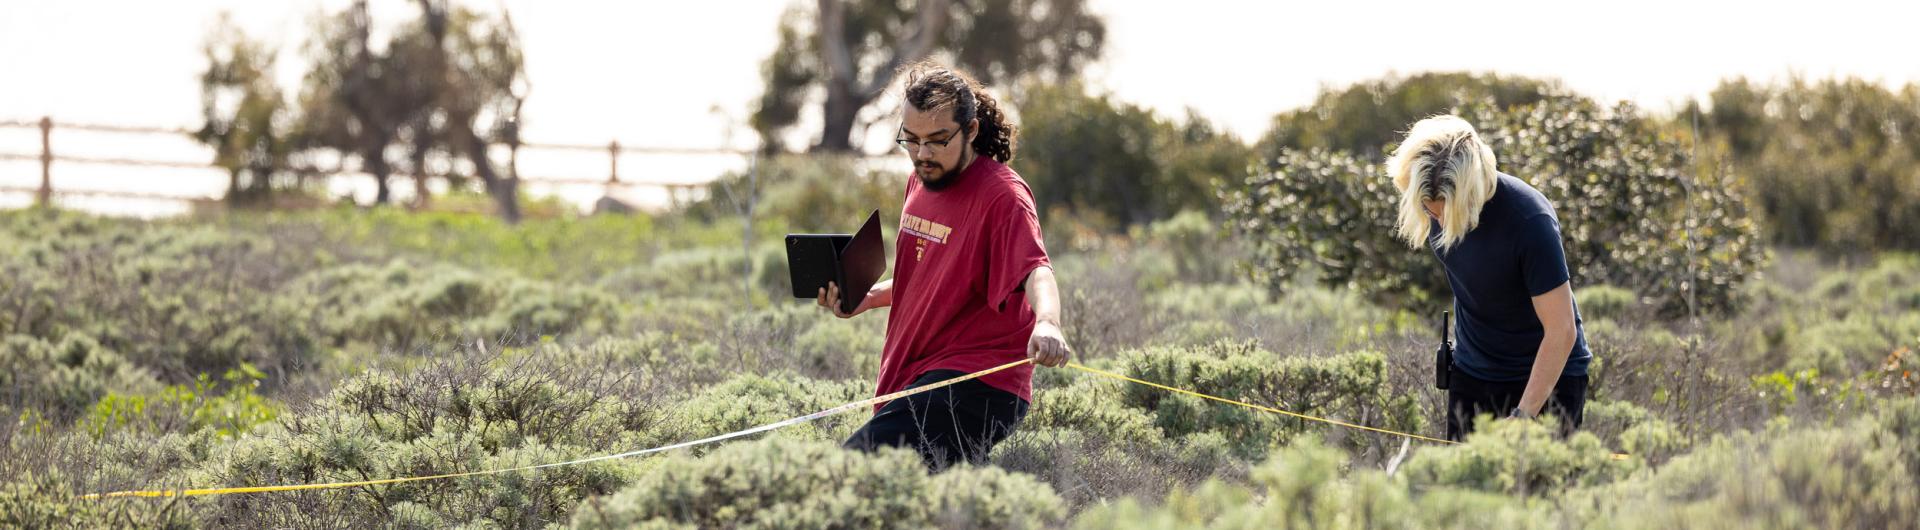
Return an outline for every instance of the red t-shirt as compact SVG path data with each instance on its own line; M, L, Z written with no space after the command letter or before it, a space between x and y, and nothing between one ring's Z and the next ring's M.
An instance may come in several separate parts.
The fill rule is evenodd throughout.
M1049 264L1030 188L1011 168L990 158L979 157L958 175L955 183L938 191L923 188L918 179L910 176L897 237L891 305L876 396L901 390L927 371L943 369L973 372L1023 359L1037 318L1023 295L1015 294L1031 271ZM1030 401L1032 366L1027 364L985 376L980 381Z

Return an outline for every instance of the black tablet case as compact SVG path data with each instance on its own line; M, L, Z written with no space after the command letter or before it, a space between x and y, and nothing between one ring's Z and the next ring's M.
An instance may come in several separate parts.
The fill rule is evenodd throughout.
M840 288L841 312L850 313L858 306L872 286L886 270L884 245L880 233L878 211L874 209L859 230L852 234L790 234L786 236L788 262L793 293L796 298L816 298L820 289L824 289L830 280Z

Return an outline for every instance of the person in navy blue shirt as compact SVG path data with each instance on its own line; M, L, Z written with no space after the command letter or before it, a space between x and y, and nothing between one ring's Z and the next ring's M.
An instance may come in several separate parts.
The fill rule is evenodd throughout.
M1517 177L1497 172L1495 154L1466 120L1453 116L1435 116L1416 123L1388 161L1388 173L1400 194L1397 235L1417 249L1431 250L1444 270L1454 296L1455 342L1446 413L1447 438L1458 441L1474 429L1474 417L1481 414L1527 418L1545 414L1558 417L1563 435L1581 424L1592 356L1586 344L1580 315L1574 301L1558 221L1552 206L1540 192Z

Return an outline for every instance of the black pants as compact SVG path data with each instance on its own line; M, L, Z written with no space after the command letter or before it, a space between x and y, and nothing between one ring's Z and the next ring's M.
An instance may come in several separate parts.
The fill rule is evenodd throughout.
M910 447L919 452L930 470L941 471L962 460L977 464L984 463L993 446L1007 438L1028 412L1029 403L1013 394L990 386L975 379L889 402L845 442L844 447L870 452L880 447ZM908 388L913 388L965 375L965 371L933 370L921 375Z
M1470 377L1456 367L1451 372L1448 392L1447 439L1460 442L1466 434L1474 431L1474 417L1479 414L1491 414L1496 418L1505 418L1519 405L1526 386L1526 380L1511 382L1489 382ZM1588 376L1563 376L1556 384L1549 399L1541 411L1541 415L1555 415L1559 419L1561 436L1567 436L1582 424L1588 384Z

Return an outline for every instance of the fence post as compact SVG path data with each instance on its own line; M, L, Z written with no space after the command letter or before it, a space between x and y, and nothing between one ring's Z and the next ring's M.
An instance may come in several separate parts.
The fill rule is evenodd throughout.
M610 186L619 184L618 169L618 158L620 155L621 148L617 139L609 143L608 148L610 155L610 172L608 182Z
M36 197L36 204L43 207L50 205L52 192L50 170L53 159L50 143L50 135L53 124L50 116L43 116L39 122L42 144L41 162L42 168L42 178Z

